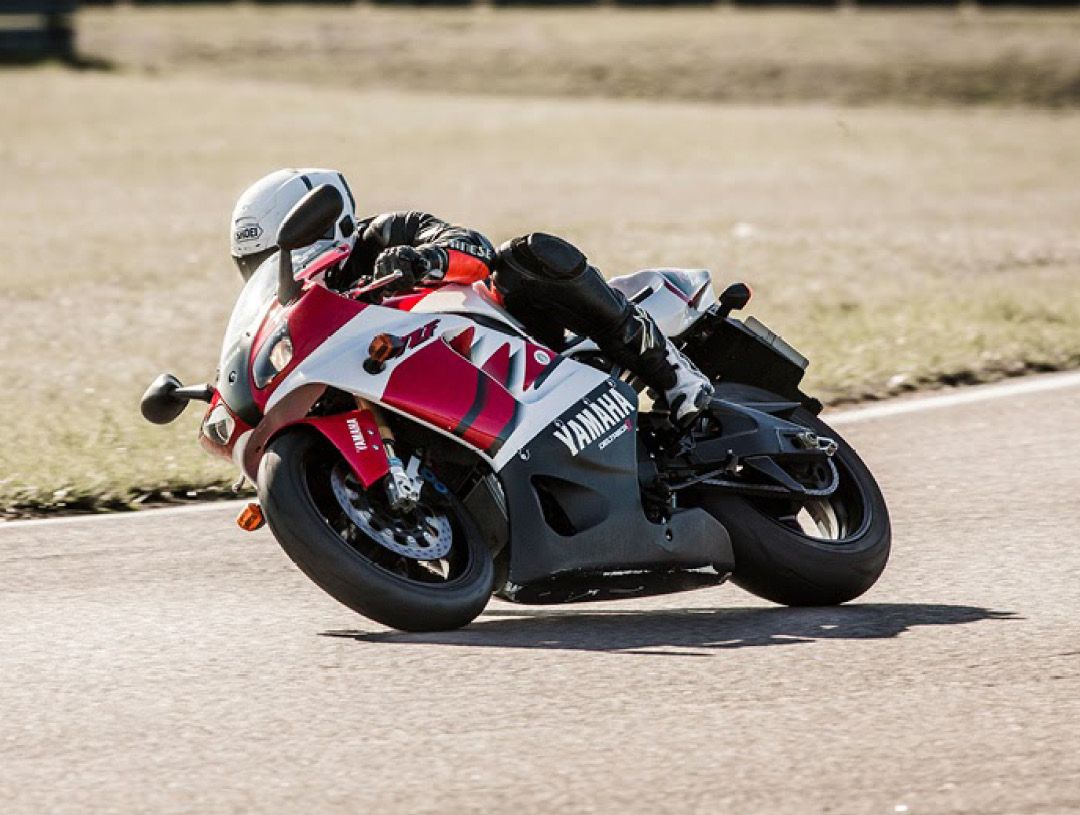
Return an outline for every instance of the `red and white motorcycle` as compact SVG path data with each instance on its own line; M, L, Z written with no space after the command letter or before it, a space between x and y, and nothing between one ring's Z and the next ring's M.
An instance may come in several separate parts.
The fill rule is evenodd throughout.
M749 300L749 289L735 283L716 300L707 270L645 270L610 282L651 314L697 366L717 382L717 399L689 432L677 432L632 376L614 367L589 340L571 339L558 349L535 342L481 284L444 286L383 298L384 279L343 294L325 286L325 274L347 258L348 247L311 250L341 207L338 191L326 186L315 189L289 214L278 235L281 252L246 281L227 328L216 384L185 387L168 373L155 380L142 399L142 414L155 424L173 421L192 398L209 402L199 440L210 453L232 460L257 487L259 500L237 519L244 528L258 528L264 519L287 554L322 589L363 616L402 630L432 630L465 626L482 611L492 594L518 603L555 603L639 596L719 584L727 579L764 598L790 605L829 605L856 598L876 582L888 558L891 530L886 506L873 477L851 447L817 417L822 405L798 388L808 361L752 317L742 322L729 315Z

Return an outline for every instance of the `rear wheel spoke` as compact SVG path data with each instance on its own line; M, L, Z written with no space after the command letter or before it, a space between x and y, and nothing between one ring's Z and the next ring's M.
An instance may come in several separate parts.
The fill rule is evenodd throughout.
M825 543L841 544L856 534L863 523L866 510L863 504L864 497L858 487L853 474L848 470L839 454L833 460L839 480L834 491L826 496L793 503L762 499L750 500L758 510L782 526L809 539Z

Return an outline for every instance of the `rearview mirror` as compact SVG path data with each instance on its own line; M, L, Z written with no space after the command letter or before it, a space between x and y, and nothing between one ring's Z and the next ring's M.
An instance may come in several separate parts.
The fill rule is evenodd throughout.
M293 301L302 285L295 280L291 256L291 251L314 243L332 230L344 207L344 200L339 190L328 183L310 190L288 213L282 223L276 236L279 256L278 301L283 305Z
M329 184L324 184L313 189L296 204L285 217L277 233L277 245L281 251L291 251L312 244L332 229L345 206L340 190Z
M180 381L174 376L170 374L161 374L149 387L142 398L140 406L143 417L148 421L155 424L168 424L177 418L183 411L188 401L177 397L175 393L181 386Z
M752 292L749 286L744 283L738 282L730 285L723 291L719 298L721 316L725 317L733 311L743 309L749 302L752 296Z
M172 422L182 413L189 401L196 400L209 403L213 399L214 390L206 384L184 387L178 378L171 374L165 373L157 377L143 395L140 405L142 415L149 422L162 425Z

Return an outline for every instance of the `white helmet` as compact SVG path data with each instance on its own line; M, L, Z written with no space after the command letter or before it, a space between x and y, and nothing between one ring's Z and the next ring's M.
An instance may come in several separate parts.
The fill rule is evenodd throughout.
M232 213L231 253L245 281L276 249L276 238L279 227L287 214L307 192L323 184L330 184L340 191L344 200L344 207L331 235L327 234L325 239L352 244L355 239L355 203L349 186L340 172L320 168L290 169L276 171L262 178L249 187L239 198Z

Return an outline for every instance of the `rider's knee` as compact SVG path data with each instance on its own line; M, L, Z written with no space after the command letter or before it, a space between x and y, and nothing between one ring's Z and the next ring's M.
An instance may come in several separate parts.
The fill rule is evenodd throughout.
M558 282L574 280L582 275L588 267L587 257L578 249L563 239L544 233L532 233L510 240L499 247L496 257L496 270L509 283L518 282L518 279Z

